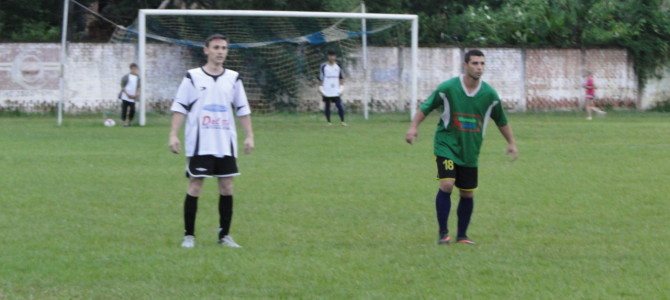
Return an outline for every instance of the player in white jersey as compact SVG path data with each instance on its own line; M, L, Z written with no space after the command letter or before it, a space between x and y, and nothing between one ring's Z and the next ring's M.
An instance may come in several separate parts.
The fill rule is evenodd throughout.
M135 101L140 91L140 80L138 76L138 68L137 64L133 63L130 66L130 73L123 76L121 80L121 90L118 97L122 100L122 108L121 119L124 123L123 126L126 127L130 126L133 120L135 112Z
M237 136L234 117L238 117L246 135L244 146L244 154L249 154L254 147L254 141L250 114L251 112L239 73L224 68L223 64L228 54L228 41L226 35L214 34L206 39L204 50L208 62L200 68L189 70L183 79L171 108L173 112L171 128L169 136L169 147L172 152L178 154L181 148L178 132L186 118L186 123L184 136L187 161L186 174L189 180L184 206L185 234L182 247L193 248L195 243L195 223L198 199L205 177L214 177L218 178L220 223L218 240L219 244L236 248L240 247L229 234L233 211L233 177L239 175L236 163L237 151Z
M336 52L329 50L327 53L328 61L320 65L319 81L320 81L319 91L325 104L325 108L324 110L328 125L332 125L330 116L331 116L330 108L331 102L334 102L337 107L342 126L347 126L344 120L344 110L342 106L340 97L343 91L344 80L341 67L336 63L337 56Z

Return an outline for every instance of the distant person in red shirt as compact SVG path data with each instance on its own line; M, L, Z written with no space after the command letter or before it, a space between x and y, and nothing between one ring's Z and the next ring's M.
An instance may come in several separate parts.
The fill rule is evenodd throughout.
M602 115L606 114L606 112L596 107L594 102L595 98L595 90L596 88L594 79L591 71L586 71L586 80L584 86L583 86L586 90L585 105L587 113L587 120L592 120L592 111L594 111L598 114Z

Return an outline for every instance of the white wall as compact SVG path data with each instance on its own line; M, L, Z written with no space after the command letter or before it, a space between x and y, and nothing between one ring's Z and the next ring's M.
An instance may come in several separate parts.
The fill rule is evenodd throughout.
M642 109L648 109L653 107L656 102L665 101L670 101L670 67L666 67L660 70L660 74L662 74L662 78L655 78L648 80L646 84L641 93L641 97L640 105Z
M598 86L597 95L602 101L611 101L618 106L632 105L644 109L659 99L667 99L670 92L670 70L666 69L664 79L650 81L638 100L637 82L631 62L624 49L590 49L583 51L572 49L541 49L483 48L487 61L487 70L483 78L496 89L509 109L535 109L578 108L584 93L582 72L587 69L593 71ZM74 112L116 108L120 79L128 70L128 66L136 58L135 45L102 43L80 44L68 44L68 56L65 76L67 83L65 112ZM59 44L0 44L0 109L11 107L27 110L38 110L45 103L56 103L59 99ZM367 76L370 86L371 107L373 111L408 110L410 98L410 48L369 47ZM143 79L143 90L150 102L170 102L186 70L199 65L191 50L180 46L148 44L147 57L147 78ZM419 48L418 101L422 102L441 82L461 73L463 48ZM346 91L342 99L351 106L361 106L365 77L359 53L355 53L358 58L347 65ZM299 96L302 110L321 109L321 100L312 82L310 87L304 84Z

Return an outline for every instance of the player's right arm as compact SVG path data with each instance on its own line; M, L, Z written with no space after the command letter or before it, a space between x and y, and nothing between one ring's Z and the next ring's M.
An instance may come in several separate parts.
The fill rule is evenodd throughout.
M168 144L170 151L176 154L179 154L181 148L180 141L178 135L179 129L181 128L185 118L184 114L178 112L174 112L172 116L171 127L169 135L169 140Z
M436 101L439 93L442 87L442 84L438 89L431 94L428 98L420 107L416 112L412 121L406 133L405 139L407 143L412 144L414 140L418 137L418 128L422 121L423 122L428 114L439 106L442 105L440 101Z
M339 78L339 91L340 97L343 94L344 90L344 84L345 80L343 74L343 72L341 66L337 65L340 67Z
M324 95L323 82L325 79L324 69L326 64L324 63L322 63L319 68L319 74L317 78L318 78L319 84L318 90L319 92L322 96Z
M412 144L414 140L418 137L418 127L421 123L426 117L422 110L418 109L406 133L406 135L405 139L407 143Z
M126 73L121 79L121 84L120 82L121 88L119 95L119 99L121 96L125 91L125 87L128 81L128 76Z
M122 76L120 85L123 90L127 84L129 79L127 78L129 77L127 73L126 75Z
M171 122L171 126L169 135L168 146L171 152L178 154L181 147L178 135L180 129L195 99L195 87L191 75L187 72L186 76L183 79L179 87L171 108L173 113Z

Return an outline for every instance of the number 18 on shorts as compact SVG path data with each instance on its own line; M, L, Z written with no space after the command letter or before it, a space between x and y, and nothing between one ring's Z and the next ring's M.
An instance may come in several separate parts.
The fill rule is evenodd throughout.
M454 180L456 187L462 190L473 190L477 188L478 182L478 167L466 167L458 165L452 160L448 158L438 156L436 157L437 171L437 180Z

